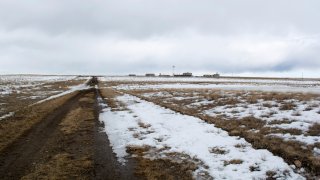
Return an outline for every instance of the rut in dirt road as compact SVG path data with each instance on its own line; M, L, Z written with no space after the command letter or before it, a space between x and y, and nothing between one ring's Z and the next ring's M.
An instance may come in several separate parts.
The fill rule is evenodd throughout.
M95 110L97 110L96 115L95 128L94 133L95 131L94 137L95 143L94 147L95 147L94 151L95 173L95 179L100 180L110 179L115 179L119 180L120 179L129 180L142 179L142 177L137 178L134 174L134 168L136 163L132 158L128 158L125 166L119 163L111 147L110 142L106 133L102 131L105 125L99 121L99 115L101 110L100 103L105 104L105 103L100 94L98 89L96 92L96 97L97 101Z
M62 106L50 113L48 116L18 139L1 153L0 158L1 166L0 173L3 179L18 179L24 175L31 167L33 162L37 161L37 159L41 158L39 152L44 145L45 145L49 138L54 138L53 135L55 131L57 131L60 122L73 107L76 102L84 95L89 91L82 91L68 101Z
M67 179L134 179L131 165L121 166L113 153L106 134L100 131L101 125L99 121L99 115L100 111L98 99L100 97L98 89L93 88L86 90L82 90L77 93L58 108L53 110L48 115L8 146L4 150L0 152L0 175L1 179L40 179L44 178ZM92 78L87 84L93 87L98 83L97 78Z

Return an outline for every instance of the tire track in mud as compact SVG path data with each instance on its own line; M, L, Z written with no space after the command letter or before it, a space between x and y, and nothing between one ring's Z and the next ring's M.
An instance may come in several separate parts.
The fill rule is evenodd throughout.
M18 179L22 177L31 167L33 162L34 162L39 158L38 153L52 135L58 128L59 124L66 115L73 107L76 102L84 95L89 91L81 91L76 95L69 100L60 107L54 110L45 118L26 132L13 143L1 152L0 157L1 166L0 170L0 174L3 179Z

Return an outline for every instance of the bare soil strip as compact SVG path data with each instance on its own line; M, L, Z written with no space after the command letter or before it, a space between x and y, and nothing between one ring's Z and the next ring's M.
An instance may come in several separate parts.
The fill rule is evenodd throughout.
M64 118L68 111L70 111L74 105L86 92L81 92L75 96L68 101L60 107L54 111L41 121L20 137L13 143L2 151L0 157L1 166L0 173L3 179L18 179L23 176L28 169L31 168L32 162L35 162L39 157L39 151L45 144L52 135L57 128L62 119Z

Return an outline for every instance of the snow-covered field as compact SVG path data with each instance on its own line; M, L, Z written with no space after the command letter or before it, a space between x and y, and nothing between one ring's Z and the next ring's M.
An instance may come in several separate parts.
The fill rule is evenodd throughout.
M77 90L87 88L83 84L90 77L64 76L58 76L36 75L0 75L0 120L12 116L16 110L35 103L40 103L53 98L61 96L65 94L70 93Z
M263 173L249 172L244 173L243 169L248 169L247 161L254 164L259 162L247 160L251 157L245 151L240 153L234 151L233 138L237 141L245 140L230 137L226 131L226 138L222 141L217 140L222 134L214 132L214 137L201 127L191 125L190 118L205 126L216 128L212 125L208 125L195 117L206 117L218 120L221 127L232 130L228 121L233 125L251 123L247 125L239 125L235 128L237 133L255 133L266 139L267 143L274 143L270 138L279 138L288 142L288 146L278 147L283 157L291 157L284 148L298 148L293 151L300 153L297 161L290 163L300 166L301 158L306 157L310 158L309 163L317 163L320 158L320 81L314 80L303 81L299 80L248 79L180 78L136 77L104 77L100 79L105 83L105 87L111 87L115 90L136 95L148 101L126 95L119 97L118 101L122 102L128 106L129 112L124 111L116 112L106 109L101 118L110 126L106 128L106 132L113 138L123 139L114 143L114 148L121 160L126 154L124 148L129 145L147 145L159 148L169 144L170 152L174 150L198 157L210 167L207 171L218 179L232 179L240 176L241 172L245 174L243 179L261 178ZM210 156L206 151L210 146L222 149L227 154ZM241 158L242 165L230 165L231 169L226 168L221 162ZM152 104L151 102L183 112L192 116L185 116ZM250 151L255 160L259 161L258 155L260 151L256 150ZM140 121L150 125L147 129L141 128L136 124ZM141 133L139 137L134 139L132 133ZM112 121L107 117L112 117L120 121ZM176 125L181 121L189 123ZM161 143L154 140L161 138ZM180 139L174 136L180 134ZM212 161L220 162L215 165ZM240 158L235 158L235 153ZM192 150L193 145L196 150ZM249 143L245 142L251 148Z
M196 82L205 82L214 83L216 82L221 83L219 82L226 83L244 83L265 84L278 84L297 85L297 84L304 85L315 85L319 86L320 84L320 79L315 79L311 80L309 79L305 80L301 79L256 79L252 78L252 79L230 78L217 78L195 77L139 77L117 76L104 76L106 77L101 77L100 80L105 81L112 82L110 81L121 82Z
M315 80L275 79L241 79L219 78L204 78L198 77L182 78L170 77L172 78L154 77L102 77L101 80L107 82L116 82L119 84L114 88L126 90L142 89L211 89L234 90L259 91L288 92L300 92L320 94L320 80Z
M207 172L215 179L267 179L267 172L274 172L273 178L284 179L304 179L293 171L292 167L285 163L282 158L275 156L267 150L256 150L247 142L242 138L229 136L227 132L208 124L197 118L190 116L182 115L170 110L163 108L130 95L124 95L117 98L121 102L127 106L128 110L124 111L112 111L107 106L99 117L105 124L105 130L111 142L113 150L117 154L119 161L124 162L127 155L126 150L126 146L150 146L159 149L165 149L156 155L164 158L165 154L169 152L176 152L189 155L190 157L200 159L204 164L195 171L194 177L200 177L199 173ZM144 126L138 125L143 123Z
M164 102L179 105L196 110L201 114L207 115L213 117L220 117L226 120L230 119L232 120L236 119L241 120L247 117L253 117L266 122L266 127L269 127L282 130L289 129L296 129L301 131L301 135L297 136L286 133L282 134L270 134L278 137L282 137L288 140L298 141L310 145L310 144L314 145L315 143L320 142L320 136L308 135L309 129L315 124L320 123L320 96L314 95L303 100L299 99L304 97L303 93L296 97L295 94L287 94L279 97L286 98L282 100L277 99L276 95L258 92L244 92L242 93L238 91L217 91L213 90L203 91L187 91L169 90L169 92L164 90L160 93L157 91L153 92L149 92L142 94L142 97L160 99Z

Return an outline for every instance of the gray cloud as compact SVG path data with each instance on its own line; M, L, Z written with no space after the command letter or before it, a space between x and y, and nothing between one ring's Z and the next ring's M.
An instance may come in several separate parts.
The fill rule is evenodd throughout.
M86 1L82 0L49 0L45 1L35 0L26 1L10 0L2 0L0 4L0 73L59 73L65 74L84 73L119 74L153 72L171 73L171 65L177 65L177 71L212 72L218 71L223 73L266 72L299 71L303 69L310 71L312 75L320 76L316 73L320 70L319 56L320 52L320 24L316 22L320 15L320 2L316 0L303 1L295 0L270 1L254 0L232 1L202 0L198 1L188 0L116 0L103 1L99 0Z

